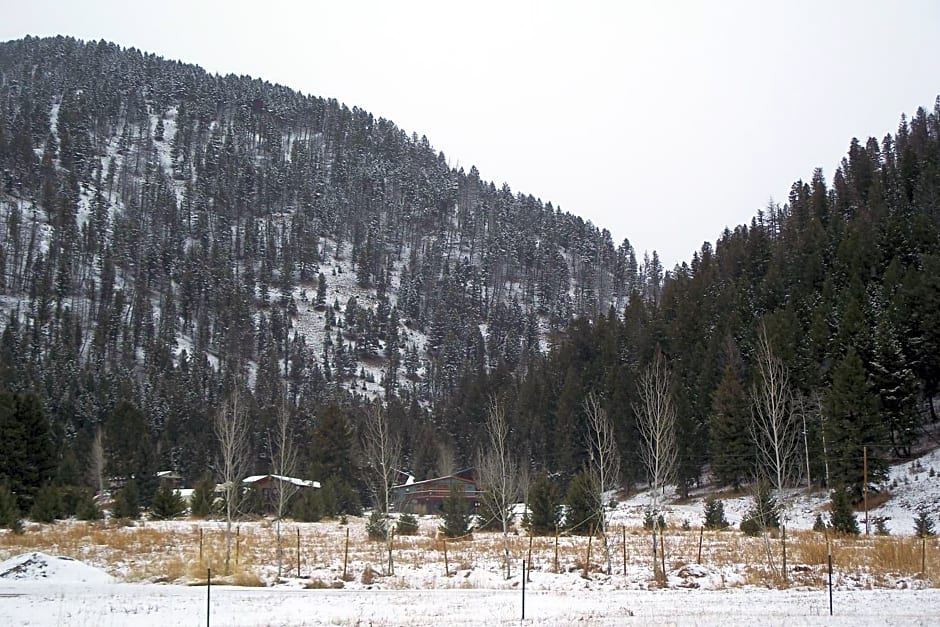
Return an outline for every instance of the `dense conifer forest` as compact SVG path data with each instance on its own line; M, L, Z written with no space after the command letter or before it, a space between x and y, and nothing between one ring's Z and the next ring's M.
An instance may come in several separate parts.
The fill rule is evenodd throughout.
M245 398L250 428L250 473L270 472L277 415L291 416L301 475L324 482L322 512L352 511L368 500L361 432L368 413L381 406L402 446L401 469L421 479L474 465L491 398L505 406L512 448L533 477L544 471L566 485L587 463L585 399L593 391L614 423L623 483L629 490L646 482L637 419L641 375L657 354L663 356L676 409L678 461L674 481L684 493L698 484L741 485L754 479L756 459L751 428L763 340L787 378L788 401L801 420L802 481L860 489L864 449L870 479L877 479L891 460L908 456L932 433L940 372L940 101L901 118L895 135L852 142L831 182L817 169L793 185L784 204L771 202L746 225L727 230L668 272L654 252L639 259L629 241L614 243L608 231L539 199L484 180L476 169L456 169L428 141L366 111L245 76L212 76L198 67L110 44L57 37L0 43L0 480L14 491L23 510L52 486L63 494L104 487L109 478L136 477L146 504L156 488L155 472L172 469L189 485L220 470L213 419L237 390Z

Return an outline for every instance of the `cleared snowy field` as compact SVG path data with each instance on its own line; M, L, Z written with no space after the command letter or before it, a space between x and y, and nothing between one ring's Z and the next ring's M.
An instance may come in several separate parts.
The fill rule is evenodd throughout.
M122 626L207 625L207 606L211 608L210 624L238 626L287 625L498 625L502 624L555 625L936 625L940 619L940 590L859 590L835 593L833 618L828 615L828 598L823 590L792 590L738 589L719 591L687 590L629 591L555 591L527 592L525 600L526 621L522 622L522 591L466 590L393 591L389 590L313 590L212 587L207 601L207 588L142 584L95 584L32 582L0 585L0 625L67 625Z

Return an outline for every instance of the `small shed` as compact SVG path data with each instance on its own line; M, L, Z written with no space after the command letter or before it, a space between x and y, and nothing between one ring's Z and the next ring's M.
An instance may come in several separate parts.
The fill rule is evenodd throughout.
M391 487L392 501L398 511L419 514L432 514L442 511L444 501L450 496L451 486L455 486L457 490L470 505L472 511L478 507L482 492L474 480L464 477L451 475L421 481L411 482Z
M284 485L288 484L299 489L317 489L321 487L320 482L272 474L249 476L242 480L242 484L254 490L259 494L264 511L269 514L276 512L278 496Z

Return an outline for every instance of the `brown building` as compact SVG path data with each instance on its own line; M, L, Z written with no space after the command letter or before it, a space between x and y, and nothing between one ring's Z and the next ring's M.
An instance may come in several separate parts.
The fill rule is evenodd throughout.
M265 514L275 513L277 509L277 497L285 484L290 486L295 490L320 488L320 483L316 481L305 480L292 477L268 474L247 477L241 482L246 486L258 492Z
M444 502L450 494L453 485L470 505L472 511L477 508L482 494L476 482L465 473L460 474L435 478L416 482L412 481L392 487L392 502L398 511L419 514L433 514L441 511Z

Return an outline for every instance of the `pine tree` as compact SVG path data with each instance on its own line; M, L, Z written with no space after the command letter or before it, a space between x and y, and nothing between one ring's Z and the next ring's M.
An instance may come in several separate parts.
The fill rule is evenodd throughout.
M778 505L770 485L762 480L757 485L754 497L754 504L741 521L740 529L748 535L754 536L759 535L771 529L780 529L780 514Z
M914 521L914 535L921 538L932 537L936 535L935 524L934 520L930 517L926 508L920 508L918 514Z
M831 385L825 400L826 421L824 425L828 451L830 479L833 485L845 485L856 496L860 495L864 478L864 463L863 446L870 446L867 455L869 483L881 481L886 476L887 464L880 453L888 440L879 411L877 397L871 393L862 362L854 348L850 348L844 357L835 367Z
M115 495L112 514L117 518L128 519L135 519L139 517L140 513L140 507L139 496L136 483L133 479L129 479L125 484Z
M151 504L151 513L153 518L157 520L166 520L178 517L185 511L185 504L178 492L164 483L155 491Z
M50 486L44 486L37 491L31 507L29 511L29 518L35 522L50 523L63 516L63 507L61 495L57 487Z
M723 377L712 397L712 411L709 429L712 472L720 483L733 485L735 489L739 489L754 467L754 448L749 433L750 417L750 407L746 392L734 368L729 365L725 370Z
M10 490L6 483L0 482L0 527L10 529L21 528L21 516L15 495Z
M366 524L367 535L370 540L383 541L387 539L388 520L381 509L373 509Z
M592 535L600 529L600 518L602 514L590 475L586 472L580 472L569 484L566 496L565 525L570 532L580 535Z
M857 519L851 501L851 497L848 491L843 489L835 489L831 495L831 505L830 526L834 532L849 535L859 535L860 532Z
M725 516L723 500L712 497L705 500L704 513L704 528L712 530L721 530L730 526Z
M544 473L540 473L536 477L529 491L529 499L527 505L527 512L523 520L523 525L534 535L554 535L558 530L561 520L561 500L557 484Z
M471 518L469 505L463 494L463 490L455 484L451 484L448 495L443 503L441 532L448 538L462 538L468 536L470 529Z
M204 475L195 485L193 492L190 497L190 512L192 516L202 518L208 517L212 512L213 509L212 505L214 497L215 484L209 475Z
M399 535L409 535L407 536L417 535L419 528L418 520L413 514L407 513L402 513L396 524L396 534Z

